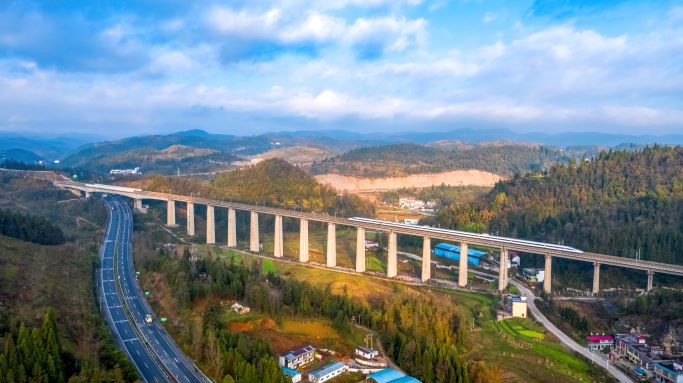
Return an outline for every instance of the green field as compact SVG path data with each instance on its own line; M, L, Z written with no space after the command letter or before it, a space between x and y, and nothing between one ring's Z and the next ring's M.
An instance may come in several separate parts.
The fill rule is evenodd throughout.
M510 318L499 322L501 327L506 333L524 340L542 340L545 338L544 329L541 327L533 324L529 319L523 318Z
M268 259L263 259L262 262L261 266L261 270L264 275L270 273L275 273L277 272L277 268L275 264L272 260Z

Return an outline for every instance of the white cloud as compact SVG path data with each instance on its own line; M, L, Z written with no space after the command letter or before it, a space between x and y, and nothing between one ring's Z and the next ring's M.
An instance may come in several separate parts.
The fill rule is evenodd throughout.
M489 23L494 21L498 19L498 15L496 13L490 12L486 12L486 13L483 18L483 22L485 23Z
M215 31L226 36L232 36L248 40L276 42L282 44L315 43L326 43L333 42L352 47L362 46L389 52L400 52L411 46L421 44L425 41L427 22L423 19L410 20L403 17L388 16L369 18L360 17L349 23L342 18L333 16L313 10L306 11L302 17L285 13L279 9L275 8L259 13L243 10L237 11L230 8L216 6L210 9L206 17L207 24Z
M283 42L290 43L294 43L304 41L311 41L320 43L338 39L343 36L346 28L345 22L341 19L333 17L314 11L309 11L305 19L296 24L288 26L281 31L280 38Z
M207 23L218 32L227 35L259 39L268 38L279 29L281 20L281 14L280 10L275 8L261 13L247 11L245 10L237 11L230 8L219 6L214 6L209 11L207 15Z
M359 18L348 28L347 41L352 45L376 44L384 47L385 50L398 52L402 51L409 46L423 43L425 39L427 22L423 19L411 20L406 20L405 18L384 17L372 19Z

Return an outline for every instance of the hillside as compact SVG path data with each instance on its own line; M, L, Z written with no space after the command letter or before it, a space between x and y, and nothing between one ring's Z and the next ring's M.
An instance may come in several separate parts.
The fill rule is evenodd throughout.
M232 168L231 163L243 159L260 155L264 158L283 158L295 163L309 163L342 151L361 146L359 142L338 140L320 136L302 136L285 133L273 133L254 136L237 136L209 133L199 130L193 130L163 135L136 136L114 141L107 141L84 145L63 160L61 166L90 174L101 175L113 168L127 168L140 167L143 173L175 174L178 170L183 174L206 173L225 170Z
M44 159L50 162L64 157L80 146L97 139L97 136L87 135L72 135L61 137L52 137L43 135L39 136L0 132L0 150L3 154L7 153L11 154L6 158L12 158L18 161L31 162L37 159Z
M437 173L445 171L473 169L486 171L502 176L510 176L517 172L538 171L558 162L566 162L569 158L562 150L550 147L535 145L504 143L494 145L450 144L439 142L432 146L404 143L355 149L338 156L325 160L313 166L312 171L315 174L336 173L345 175L369 178L386 177L395 177L425 173Z
M85 169L92 173L99 174L107 174L112 169L128 169L140 166L142 173L175 174L179 171L183 174L201 173L229 169L232 162L239 158L231 154L219 152L212 149L190 147L183 145L172 145L161 150L149 149L134 149L107 155L98 155L91 158L83 157L81 162L74 163L70 162L65 163L78 169Z
M323 174L315 176L315 180L341 191L347 191L351 193L363 193L407 189L418 187L422 188L438 186L486 186L491 187L497 182L501 180L501 177L495 174L478 170L456 170L437 173L415 174L402 177L370 178L361 178L336 174Z
M311 176L302 170L280 159L269 159L252 166L218 175L214 180L206 182L189 179L155 176L151 178L146 186L148 190L169 191L180 194L200 193L204 196L217 199L230 199L234 201L254 202L293 209L300 208L311 211L323 211L332 214L338 213L373 216L373 207L354 195L339 194L333 189L319 183Z
M298 166L309 166L316 162L321 161L326 158L331 157L337 154L337 152L320 146L310 145L298 145L288 147L271 149L271 150L250 157L256 159L266 159L279 158Z
M474 205L462 206L452 205L439 211L439 219L442 225L479 230L556 243L562 242L582 249L630 257L641 251L641 259L682 264L683 260L680 250L683 246L683 153L683 147L664 147L656 146L634 152L624 151L603 152L595 160L554 166L544 173L519 177L499 183L485 199Z
M125 354L116 347L97 309L94 291L94 278L93 271L98 262L97 251L101 234L99 225L105 222L106 211L99 199L75 199L71 193L56 189L44 181L11 176L4 173L0 175L0 208L13 211L14 220L4 220L3 225L18 224L25 226L16 233L34 230L31 226L50 221L49 226L42 229L65 234L58 245L42 245L0 235L0 335L0 350L6 350L5 345L9 340L8 332L16 340L22 338L19 322L23 322L29 330L40 326L47 311L52 307L57 325L59 352L64 365L62 371L65 382L72 376L76 382L99 381L115 382L133 381L138 377L135 369L127 360ZM19 374L19 365L10 363L5 372L0 365L0 381L4 381L9 371ZM26 377L41 375L32 364ZM15 381L25 381L15 374ZM49 381L42 379L33 379L32 381Z

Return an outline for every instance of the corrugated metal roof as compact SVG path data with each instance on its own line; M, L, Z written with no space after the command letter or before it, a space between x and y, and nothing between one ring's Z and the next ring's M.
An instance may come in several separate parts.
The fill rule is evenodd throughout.
M374 380L378 383L390 383L398 379L407 376L400 371L388 368L369 374L368 377Z
M335 362L330 364L329 364L320 369L314 371L308 374L310 380L310 377L321 377L346 366L346 365L340 362Z
M392 381L389 383L421 383L421 381L411 376L405 376L398 379Z

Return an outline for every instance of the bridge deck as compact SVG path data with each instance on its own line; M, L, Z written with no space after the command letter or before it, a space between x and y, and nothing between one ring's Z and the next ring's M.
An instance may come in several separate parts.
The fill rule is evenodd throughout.
M56 186L84 191L116 194L138 199L145 199L186 202L260 213L335 224L395 233L436 239L491 247L576 260L660 273L683 276L683 266L656 262L639 260L597 253L585 252L566 246L504 237L411 225L368 219L333 216L324 213L306 212L233 202L156 192L105 185L87 184L75 182L55 182Z

